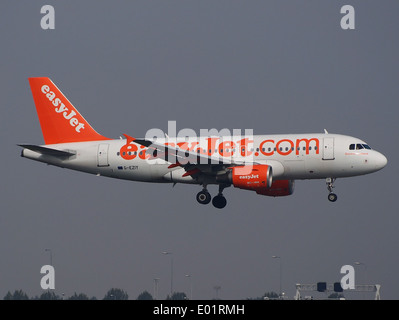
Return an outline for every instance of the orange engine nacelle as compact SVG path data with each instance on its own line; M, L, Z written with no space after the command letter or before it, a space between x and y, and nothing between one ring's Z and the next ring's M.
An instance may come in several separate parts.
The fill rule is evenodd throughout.
M217 177L217 181L220 183L231 183L237 188L255 191L257 194L276 197L292 195L294 191L294 180L279 180L273 181L272 176L272 167L268 165L249 165L247 166L240 166L232 167L230 173L226 175Z
M250 166L237 166L232 168L231 180L234 186L238 188L257 191L259 189L266 189L272 187L272 167L267 165L254 165Z
M272 186L269 188L260 188L255 190L257 194L276 197L283 196L287 196L293 194L294 190L294 180L276 180L278 181L273 181Z

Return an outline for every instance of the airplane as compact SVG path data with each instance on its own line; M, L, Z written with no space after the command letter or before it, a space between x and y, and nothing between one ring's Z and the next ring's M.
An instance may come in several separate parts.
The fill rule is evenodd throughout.
M368 174L383 169L387 164L387 158L360 139L340 134L320 133L301 134L208 136L169 137L166 133L161 137L136 139L126 134L118 139L110 139L98 133L85 119L50 79L46 77L32 77L29 81L44 139L45 145L27 144L18 144L23 148L20 156L55 166L107 177L144 182L193 184L202 186L196 197L197 202L204 205L212 202L213 206L219 209L225 208L227 202L222 191L227 187L233 186L240 189L254 191L260 195L275 197L288 196L294 193L295 180L318 179L325 179L328 192L328 201L335 202L338 196L333 192L334 183L337 178L350 177ZM208 190L208 185L217 185L219 189L218 194L212 198Z

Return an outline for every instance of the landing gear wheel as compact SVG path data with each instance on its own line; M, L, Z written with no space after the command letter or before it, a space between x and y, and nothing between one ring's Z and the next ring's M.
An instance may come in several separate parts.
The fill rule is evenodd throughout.
M212 200L212 202L213 206L219 209L221 209L225 207L227 203L227 202L226 198L222 195L216 195Z
M196 197L197 201L201 204L205 204L203 205L210 203L211 199L211 196L208 191L204 190L198 193Z
M335 202L337 200L337 196L336 194L332 192L334 187L334 183L336 179L334 178L326 178L326 182L328 191L329 191L328 200L331 202Z
M337 199L337 195L333 193L330 193L328 196L328 200L332 202L335 202Z

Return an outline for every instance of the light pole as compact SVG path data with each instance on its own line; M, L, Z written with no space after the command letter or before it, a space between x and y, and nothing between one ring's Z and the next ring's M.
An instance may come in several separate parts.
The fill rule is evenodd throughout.
M215 294L216 292L215 300L219 300L219 296L218 294L221 288L221 287L220 285L216 285L215 287L214 285Z
M53 266L52 259L52 250L50 249L45 249L45 251L50 253L50 265Z
M170 298L172 298L173 292L173 254L174 253L165 251L163 252L162 253L162 254L167 255L171 255L171 285L170 296L171 294Z
M366 278L367 267L365 263L361 262L355 262L355 265L363 265L364 267L364 279L366 285L367 283L367 276Z
M160 279L159 278L155 278L153 279L154 281L154 300L157 300L158 298L158 283Z
M192 284L191 275L187 274L187 275L184 276L188 278L189 278L190 284L190 300L192 300Z
M279 259L280 265L280 298L282 298L282 260L280 256L272 256L273 259Z
M365 263L361 262L357 262L359 261L355 262L355 266L356 265L358 266L363 265L364 269L364 281L365 283L363 284L367 285L367 267ZM365 293L363 293L363 298L365 301Z

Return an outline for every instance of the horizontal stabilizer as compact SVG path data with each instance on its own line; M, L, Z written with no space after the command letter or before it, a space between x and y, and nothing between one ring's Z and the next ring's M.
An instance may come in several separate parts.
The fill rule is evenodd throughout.
M74 155L77 153L67 151L63 151L35 145L31 145L19 144L18 146L37 152L41 154L46 155L57 157L69 157Z

